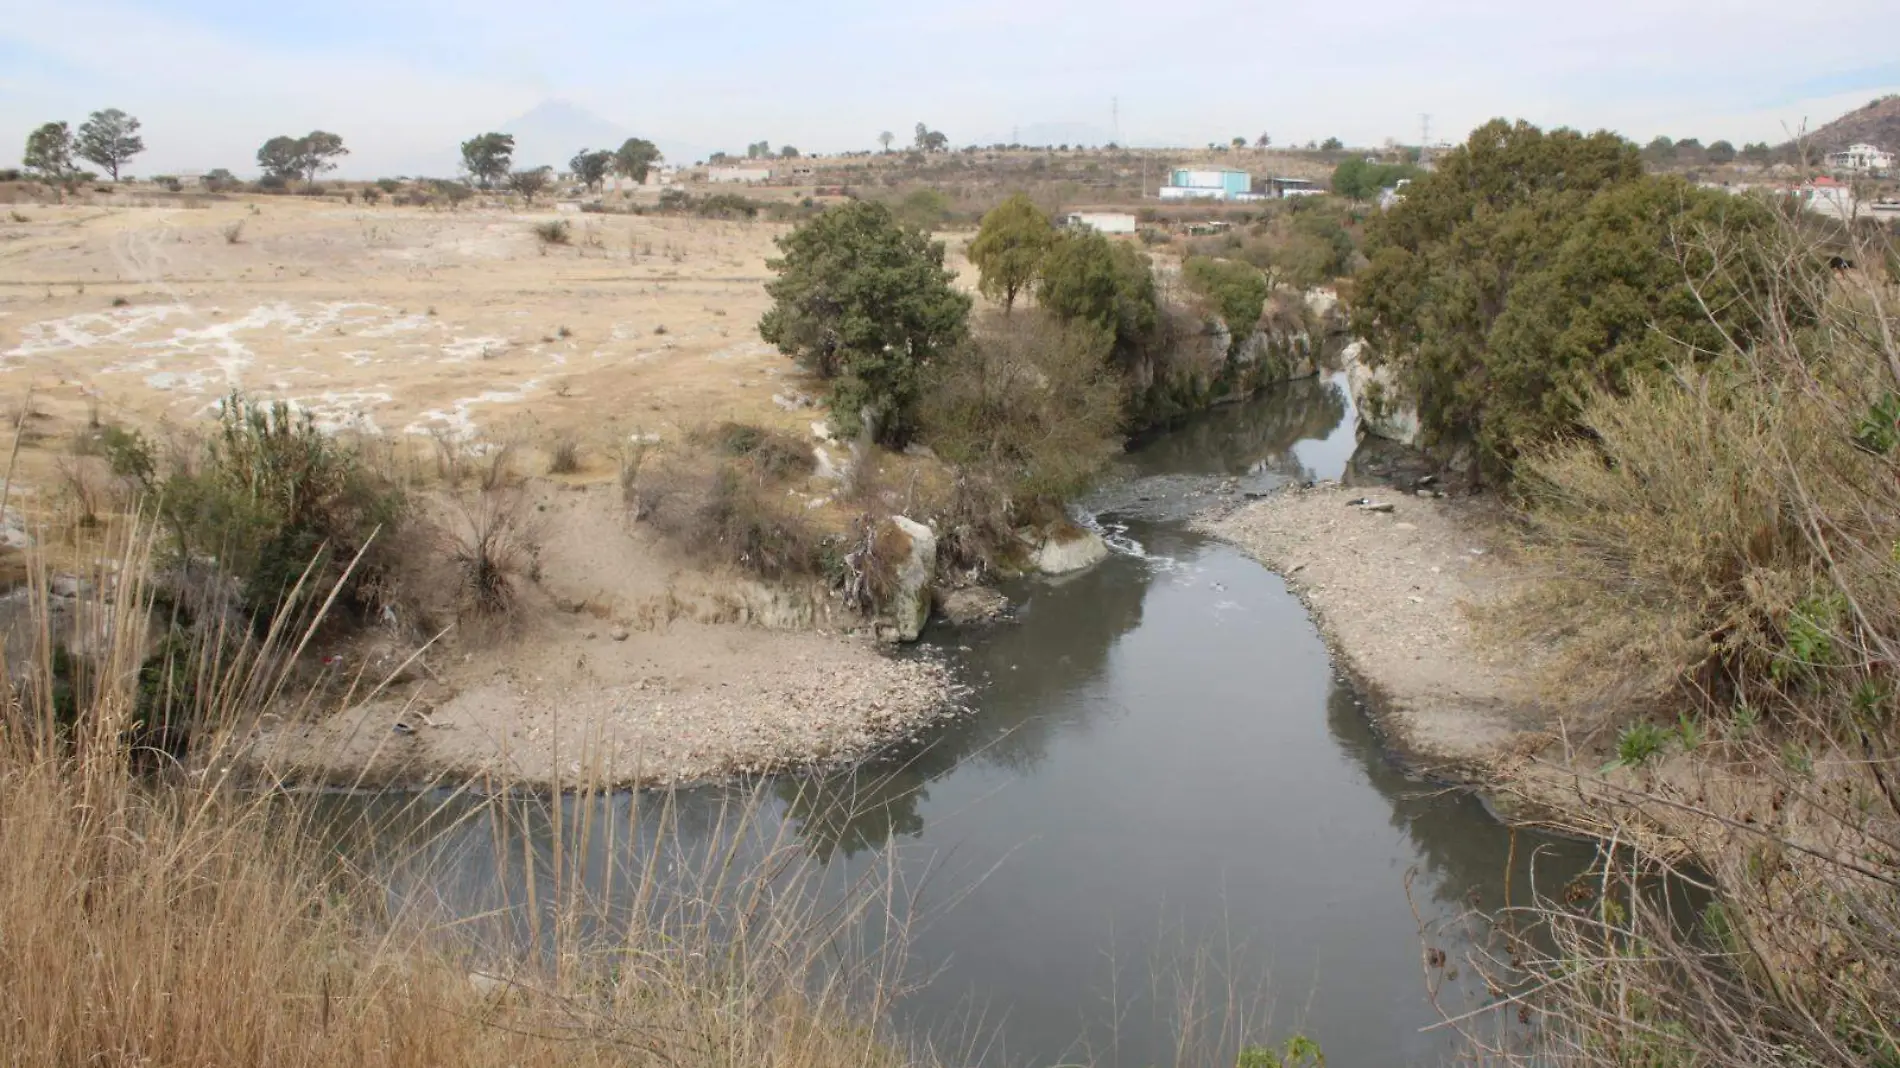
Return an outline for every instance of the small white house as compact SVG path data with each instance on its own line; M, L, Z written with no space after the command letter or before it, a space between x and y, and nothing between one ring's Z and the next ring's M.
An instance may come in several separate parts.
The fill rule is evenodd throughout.
M769 181L772 175L771 169L767 167L713 166L707 170L707 181L717 183L758 183Z
M1808 210L1820 215L1850 222L1860 217L1866 207L1850 186L1826 177L1818 177L1795 191L1799 199Z
M1844 173L1865 174L1886 173L1894 170L1896 162L1895 154L1871 144L1858 143L1838 152L1826 155L1826 165L1832 171Z
M1121 212L1077 212L1067 215L1065 222L1070 227L1084 227L1106 234L1133 234L1137 232L1137 219L1134 214Z

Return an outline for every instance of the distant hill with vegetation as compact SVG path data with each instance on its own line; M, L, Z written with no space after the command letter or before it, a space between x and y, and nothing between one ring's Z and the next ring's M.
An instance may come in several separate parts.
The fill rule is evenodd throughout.
M1851 112L1809 133L1810 148L1825 152L1837 151L1855 143L1869 143L1890 149L1900 149L1900 94L1890 94L1873 100L1866 106Z

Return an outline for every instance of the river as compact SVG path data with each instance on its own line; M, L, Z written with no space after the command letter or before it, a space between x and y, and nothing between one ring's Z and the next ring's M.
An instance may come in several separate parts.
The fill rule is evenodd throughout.
M903 1024L969 1060L1008 1066L1177 1064L1183 1041L1202 1051L1189 1059L1232 1063L1232 1045L1304 1033L1320 1043L1332 1065L1436 1064L1454 1049L1426 992L1417 909L1429 927L1503 899L1508 862L1519 897L1532 878L1545 890L1583 870L1592 847L1506 830L1473 797L1407 776L1386 754L1358 694L1337 675L1315 627L1279 578L1236 550L1191 531L1185 519L1221 494L1268 493L1290 480L1340 477L1354 451L1353 420L1341 378L1296 382L1197 418L1133 447L1087 506L1118 551L1097 567L1071 578L1013 584L1014 621L985 630L933 629L926 640L973 687L970 715L851 773L768 782L769 812L841 881L884 864L906 875L927 917L913 932L909 959L931 980L899 1006ZM461 864L475 882L494 870L482 831L461 827ZM679 799L682 826L696 826L692 808L715 806L730 790L705 789ZM1468 975L1451 987L1482 999ZM830 815L849 798L849 818Z

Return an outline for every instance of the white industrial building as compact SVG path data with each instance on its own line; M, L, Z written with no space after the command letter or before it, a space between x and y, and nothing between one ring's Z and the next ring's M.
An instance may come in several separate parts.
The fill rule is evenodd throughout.
M1232 169L1199 169L1181 168L1171 172L1168 185L1161 187L1158 192L1161 199L1211 199L1224 200L1253 199L1252 178L1248 172Z
M771 169L766 167L712 166L707 169L707 181L717 183L759 183L769 181L772 175Z
M1828 154L1825 159L1827 167L1834 172L1861 174L1887 173L1895 169L1896 159L1895 154L1871 144L1856 143L1841 151Z
M1067 226L1079 228L1085 227L1106 234L1133 234L1137 232L1137 219L1134 214L1123 212L1101 212L1083 211L1069 214L1065 220Z

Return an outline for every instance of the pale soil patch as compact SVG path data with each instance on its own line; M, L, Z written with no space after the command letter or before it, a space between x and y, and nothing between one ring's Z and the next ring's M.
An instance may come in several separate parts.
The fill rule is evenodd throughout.
M1464 778L1548 743L1553 720L1538 698L1539 655L1536 650L1499 651L1474 635L1472 609L1511 595L1529 577L1509 558L1490 506L1463 499L1428 499L1372 490L1371 497L1397 506L1392 514L1371 512L1347 503L1368 495L1367 489L1326 486L1284 492L1200 523L1207 532L1237 544L1285 578L1290 588L1306 603L1339 659L1375 693L1380 717L1395 747L1425 770Z
M573 245L543 250L530 228L547 214L324 205L295 198L255 197L195 209L44 207L0 241L0 379L13 394L35 386L48 413L64 423L85 412L89 393L114 417L138 424L191 421L232 388L299 404L329 425L389 433L470 435L518 422L609 438L639 429L665 432L715 418L794 424L773 394L818 391L756 335L773 238L786 229L774 224L602 215L572 216ZM222 230L241 222L241 242L227 243Z

